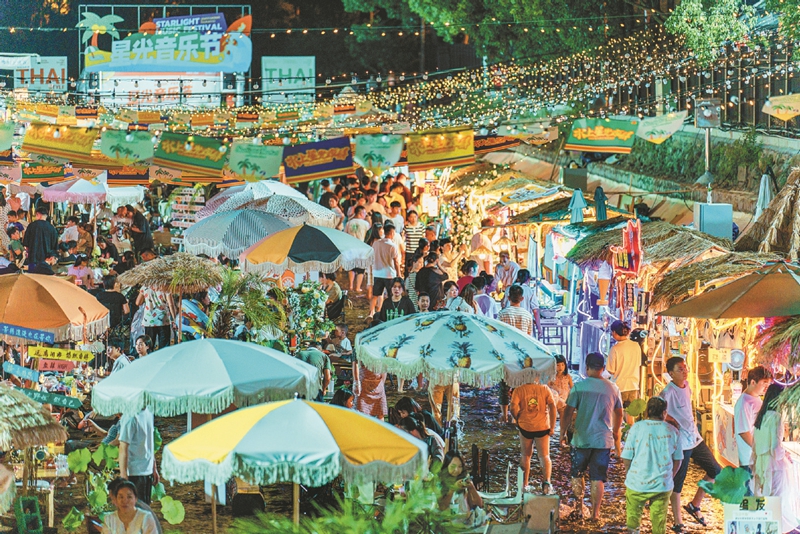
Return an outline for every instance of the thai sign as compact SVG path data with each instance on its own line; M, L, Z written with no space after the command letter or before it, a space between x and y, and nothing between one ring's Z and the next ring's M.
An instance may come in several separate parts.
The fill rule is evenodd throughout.
M68 58L64 56L40 56L27 58L28 64L14 70L15 89L25 89L29 91L56 92L62 93L68 91Z
M245 72L249 70L252 57L252 45L249 35L251 16L242 17L232 24L226 33L202 30L162 33L133 33L121 39L114 25L124 20L115 14L102 17L90 12L82 12L84 17L77 26L84 30L82 41L88 44L85 49L85 71L90 72L115 71L120 72L138 72L144 70L151 72ZM100 50L97 37L101 33L106 33L115 38L109 50Z
M35 346L28 349L28 356L32 358L41 358L53 360L60 360L86 362L91 361L94 357L93 352L79 350L56 348L40 346Z
M353 172L353 161L349 137L341 137L318 142L286 147L284 149L284 162L285 174L288 182L295 183L335 176L345 175Z
M262 61L262 78L263 102L285 102L314 101L315 97L316 74L315 67L315 56L263 56Z
M414 172L427 170L440 167L469 165L475 162L474 148L474 135L472 129L454 132L432 132L410 135L409 140L406 147L409 171Z
M608 153L630 153L635 139L635 135L639 125L638 119L629 121L613 119L588 119L584 118L575 121L564 148L568 150Z

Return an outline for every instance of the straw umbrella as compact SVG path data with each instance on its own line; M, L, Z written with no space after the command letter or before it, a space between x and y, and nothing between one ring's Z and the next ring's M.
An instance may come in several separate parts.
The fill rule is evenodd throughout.
M109 311L92 295L75 285L58 277L23 273L0 275L0 323L49 332L54 334L55 342L72 341L81 341L86 338L102 335L109 327ZM14 338L13 333L7 333L7 337Z
M294 485L294 522L299 523L299 484L318 486L328 483L341 473L346 483L386 482L395 483L411 479L426 467L427 447L423 442L389 424L351 409L298 399L267 403L239 410L211 421L165 446L162 462L162 473L165 479L184 483L204 479L216 485L224 484L232 477L239 477L254 483L267 484L291 481ZM212 515L216 533L216 514Z
M0 383L0 450L8 451L12 448L20 449L52 443L65 441L68 437L66 431L43 405L31 399L23 393L9 386Z
M120 285L129 286L141 285L155 290L179 295L182 302L183 295L205 290L218 285L222 284L222 274L219 266L213 262L184 252L179 252L168 256L164 256L142 264L122 274L119 278ZM179 302L178 328L180 333L182 326L182 307Z

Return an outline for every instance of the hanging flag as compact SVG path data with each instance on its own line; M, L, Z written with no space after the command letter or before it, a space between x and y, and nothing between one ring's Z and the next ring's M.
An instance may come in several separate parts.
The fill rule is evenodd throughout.
M354 172L350 140L347 136L317 142L285 147L283 157L286 178L289 183L296 183L336 176L344 175Z
M576 119L564 148L568 150L608 153L630 153L635 139L635 134L639 124L639 120L626 121L610 119L584 119Z
M148 165L130 165L115 169L108 169L107 174L107 182L110 187L119 186L130 186L137 185L148 186L150 182L150 171Z
M408 168L410 172L423 171L439 167L458 166L473 164L475 160L474 147L474 134L472 130L464 130L455 132L430 132L410 135L407 145Z
M673 112L655 117L647 118L641 121L635 135L655 144L661 144L682 128L684 121L689 114L686 110L681 112Z
M22 166L22 172L21 181L23 184L28 183L52 182L63 181L65 174L63 165L57 164L33 163L27 163Z
M98 108L95 106L77 106L75 109L75 115L77 119L90 120L97 120L98 116Z
M14 165L12 166L0 166L0 183L7 185L8 184L13 182L20 183L22 174L21 165Z
M158 181L163 184L170 185L180 185L183 183L181 178L182 176L182 172L176 169L158 166L159 165L151 165L149 169L149 177L151 182Z
M10 166L15 164L14 156L14 152L12 148L6 150L0 151L0 166Z
M378 175L393 166L399 161L403 147L403 136L399 135L358 135L355 139L355 150L354 161L362 167L369 170Z
M123 164L128 164L149 159L154 156L154 150L150 132L128 132L116 130L107 130L101 134L101 142L100 149L102 154Z
M776 96L768 98L762 108L762 112L769 115L784 121L790 120L800 114L800 94L793 94L789 95Z
M83 168L79 168L73 167L72 175L79 178L86 180L91 181L98 177L98 176L104 172L103 170L99 169Z
M11 149L15 127L15 123L10 121L0 123L0 151L6 151Z
M98 131L93 129L62 126L57 127L45 124L31 124L27 130L22 145L22 149L29 152L70 159L75 158L90 158L93 144L97 136Z
M506 136L494 135L488 135L486 136L476 136L474 139L474 151L475 155L479 155L489 153L491 152L504 150L518 146L521 144L521 140L516 138Z
M231 146L229 160L225 167L233 174L233 178L243 179L249 182L254 182L276 176L279 172L283 154L283 146L268 146L261 143L254 144L250 139L235 140Z
M161 137L161 141L156 149L153 161L154 165L170 168L206 176L221 176L226 157L226 152L219 149L223 146L221 141L216 139L197 135L186 135L165 132Z
M559 138L559 131L557 126L551 126L541 132L526 136L523 140L526 144L535 145L537 146L546 144L556 140Z

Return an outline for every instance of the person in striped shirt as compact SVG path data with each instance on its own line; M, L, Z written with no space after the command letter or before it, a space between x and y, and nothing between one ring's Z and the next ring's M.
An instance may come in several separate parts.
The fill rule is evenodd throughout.
M415 251L421 238L425 237L425 227L419 222L419 218L417 212L413 210L409 210L406 215L405 227L404 228L405 233L406 249L408 251Z

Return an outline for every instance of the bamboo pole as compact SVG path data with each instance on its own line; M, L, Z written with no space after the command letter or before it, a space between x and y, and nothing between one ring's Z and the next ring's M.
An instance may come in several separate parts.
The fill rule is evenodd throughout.
M211 505L212 511L212 528L213 534L218 534L217 515L217 504L216 500L217 486L214 484L212 484L212 501Z
M293 485L293 521L295 525L299 525L300 513L299 505L300 493L300 489L299 484L295 483Z

